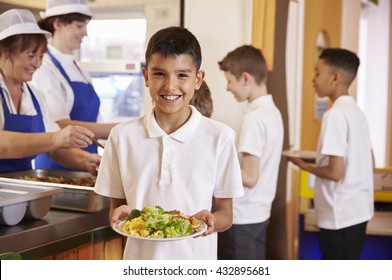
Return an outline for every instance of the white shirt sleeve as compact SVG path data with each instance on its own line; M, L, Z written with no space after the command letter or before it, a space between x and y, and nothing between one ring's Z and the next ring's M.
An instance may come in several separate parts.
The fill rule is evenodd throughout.
M346 155L348 145L347 134L348 127L347 126L347 122L342 114L332 109L331 108L324 116L322 123L322 128L324 137L322 146L320 152L325 155L338 156L342 157Z
M265 144L266 134L265 128L262 122L258 121L255 117L252 116L252 113L251 113L244 116L244 119L241 128L239 137L238 148L239 153L248 153L255 156L261 158L261 153Z
M94 189L95 192L103 196L112 197L120 199L125 199L125 193L123 188L121 172L120 171L120 160L118 156L118 152L117 139L118 136L115 130L112 130L111 134L106 143L105 147L105 151L102 157L96 182Z

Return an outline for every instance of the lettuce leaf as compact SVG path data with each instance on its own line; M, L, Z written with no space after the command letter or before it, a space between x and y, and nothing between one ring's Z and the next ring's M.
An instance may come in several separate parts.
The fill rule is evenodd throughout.
M150 232L149 237L160 238L172 238L176 237L185 236L191 234L193 230L191 223L187 219L183 219L179 217L170 211L165 211L161 206L155 206L155 208L148 207L144 207L140 213L145 223L145 228Z

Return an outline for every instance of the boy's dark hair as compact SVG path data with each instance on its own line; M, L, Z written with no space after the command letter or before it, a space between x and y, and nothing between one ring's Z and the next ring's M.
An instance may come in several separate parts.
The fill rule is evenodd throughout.
M227 72L231 72L239 80L244 72L246 72L253 76L257 84L260 84L267 79L267 70L266 61L260 49L254 47L250 45L243 45L230 52L224 57L222 61L218 62L221 70Z
M200 113L205 116L209 118L210 118L213 112L213 102L210 90L206 82L204 81L203 81L199 89L195 91L193 96L191 100L190 101L190 105L191 105L195 106Z
M185 28L181 27L169 27L160 30L153 35L150 39L146 50L145 57L146 68L147 67L150 59L153 54L159 54L166 58L172 56L176 56L184 54L187 54L191 56L196 67L196 71L200 70L201 63L202 61L201 48L198 41L194 35L190 31Z
M326 63L331 66L343 70L345 73L345 78L347 86L349 86L356 76L360 64L360 60L355 53L345 49L339 48L328 48L323 50L319 57L321 59Z

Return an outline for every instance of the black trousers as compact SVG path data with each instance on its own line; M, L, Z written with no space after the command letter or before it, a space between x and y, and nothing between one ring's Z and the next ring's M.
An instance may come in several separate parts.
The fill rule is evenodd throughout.
M218 234L218 260L266 260L266 236L269 220L266 221L261 223L238 225L232 225L232 227L226 231Z
M323 259L328 260L356 260L360 259L363 248L365 242L367 222L365 222L360 224L337 230L320 229L320 245Z

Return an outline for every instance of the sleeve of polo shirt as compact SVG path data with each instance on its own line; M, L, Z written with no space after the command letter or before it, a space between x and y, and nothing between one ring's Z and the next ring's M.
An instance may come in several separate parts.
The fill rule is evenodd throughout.
M265 127L261 121L254 117L252 117L252 114L247 114L244 118L241 128L239 138L238 148L238 152L243 153L248 153L255 156L261 158L261 153L265 144L266 132Z
M235 134L233 130L227 137L224 137L224 142L220 146L219 157L217 160L218 166L217 171L216 187L214 191L214 197L219 198L229 198L238 197L242 196L244 192L242 182L241 171L238 157L237 152L235 146Z
M104 196L121 199L125 199L125 195L122 183L120 169L120 164L119 153L118 148L116 143L117 135L114 128L105 145L105 151L102 156L100 165L94 190L97 193Z
M347 121L342 113L335 110L331 110L324 115L322 123L322 130L324 131L324 135L323 144L321 148L321 154L327 155L344 157L346 153L348 144L348 138L347 140L348 130Z

